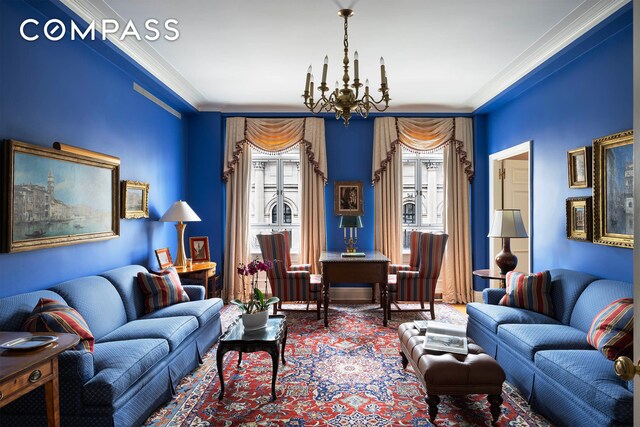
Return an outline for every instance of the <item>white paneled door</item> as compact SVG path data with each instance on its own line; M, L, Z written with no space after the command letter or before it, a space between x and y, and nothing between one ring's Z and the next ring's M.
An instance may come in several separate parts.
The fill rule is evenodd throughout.
M528 228L529 220L529 164L528 160L515 160L507 159L502 162L503 166L503 209L520 209L525 227ZM530 272L529 259L529 238L513 238L511 241L511 250L518 258L518 262L517 271ZM527 234L530 235L530 230L527 229Z

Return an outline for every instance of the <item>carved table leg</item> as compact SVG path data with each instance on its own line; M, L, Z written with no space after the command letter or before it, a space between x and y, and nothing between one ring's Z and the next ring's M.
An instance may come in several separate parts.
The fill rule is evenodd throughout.
M432 423L434 423L438 412L438 405L440 402L440 397L436 395L430 395L428 394L425 400L428 405L429 415L431 424Z
M387 327L387 320L390 319L390 315L388 295L388 290L387 285L386 283L382 283L380 284L381 288L381 299L383 307L383 326Z
M499 395L488 395L488 400L490 404L490 410L492 417L492 423L496 423L501 414L501 406L503 402L503 398Z
M288 328L286 324L285 323L284 331L284 335L282 344L281 355L283 365L286 365L286 362L284 354L285 354L285 349L287 340Z
M217 364L217 368L220 380L220 392L218 398L220 400L222 400L224 396L224 389L223 366L223 357L227 350L223 348L219 347L217 351L216 360Z
M328 309L330 296L329 293L330 286L330 282L323 280L323 286L322 293L323 291L324 309L324 326L327 327L329 326L328 321Z
M243 355L242 351L237 352L239 353L238 361L237 366L238 368L241 367L242 359L242 355Z
M267 352L272 356L272 400L276 400L276 380L278 371L280 351L278 345L268 348Z
M400 351L399 353L402 359L402 363L403 369L407 370L406 369L408 365L408 360L406 356L403 351Z

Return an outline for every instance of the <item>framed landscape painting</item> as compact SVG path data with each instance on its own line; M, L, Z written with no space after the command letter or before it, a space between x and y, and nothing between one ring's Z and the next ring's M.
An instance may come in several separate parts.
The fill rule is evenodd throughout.
M592 241L592 223L591 219L592 207L592 197L573 197L566 200L566 228L567 238L569 239L581 241Z
M591 154L592 152L591 147L585 146L567 152L569 188L586 188L591 187L591 161L592 163Z
M2 247L5 252L17 252L114 238L119 236L119 163L99 159L37 146L13 140L4 140L4 161L2 209Z
M121 207L121 217L126 219L145 218L149 218L148 200L149 184L144 182L123 180L121 184L121 192L122 196Z
M334 215L356 216L360 216L364 214L363 203L363 189L361 181L336 181L334 184Z
M633 180L634 167L633 156L633 130L623 132L593 140L594 169L593 198L593 217L594 223L593 238L595 243L607 245L631 248L633 247L633 232L634 224L633 209L634 205L633 196L634 185Z

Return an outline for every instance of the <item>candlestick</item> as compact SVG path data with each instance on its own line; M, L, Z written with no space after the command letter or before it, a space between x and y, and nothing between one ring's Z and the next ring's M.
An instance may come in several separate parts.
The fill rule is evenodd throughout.
M322 76L322 84L325 85L326 85L326 80L328 64L328 56L325 56L324 60Z

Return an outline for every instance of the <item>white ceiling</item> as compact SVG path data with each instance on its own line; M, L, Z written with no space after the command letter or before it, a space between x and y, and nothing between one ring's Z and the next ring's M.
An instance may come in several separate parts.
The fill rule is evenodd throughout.
M180 39L171 42L161 39L153 42L111 39L121 49L199 110L236 112L257 111L295 112L306 111L301 99L307 66L311 63L318 83L324 55L329 55L328 85L342 77L343 20L336 15L339 8L353 6L355 13L349 21L349 40L351 61L354 49L359 52L361 81L369 77L373 88L379 85L379 57L385 58L391 100L388 112L469 112L476 109L625 4L630 0L367 0L225 0L61 0L86 21L110 18L135 21L137 28L144 29L144 21L149 18L179 20Z

